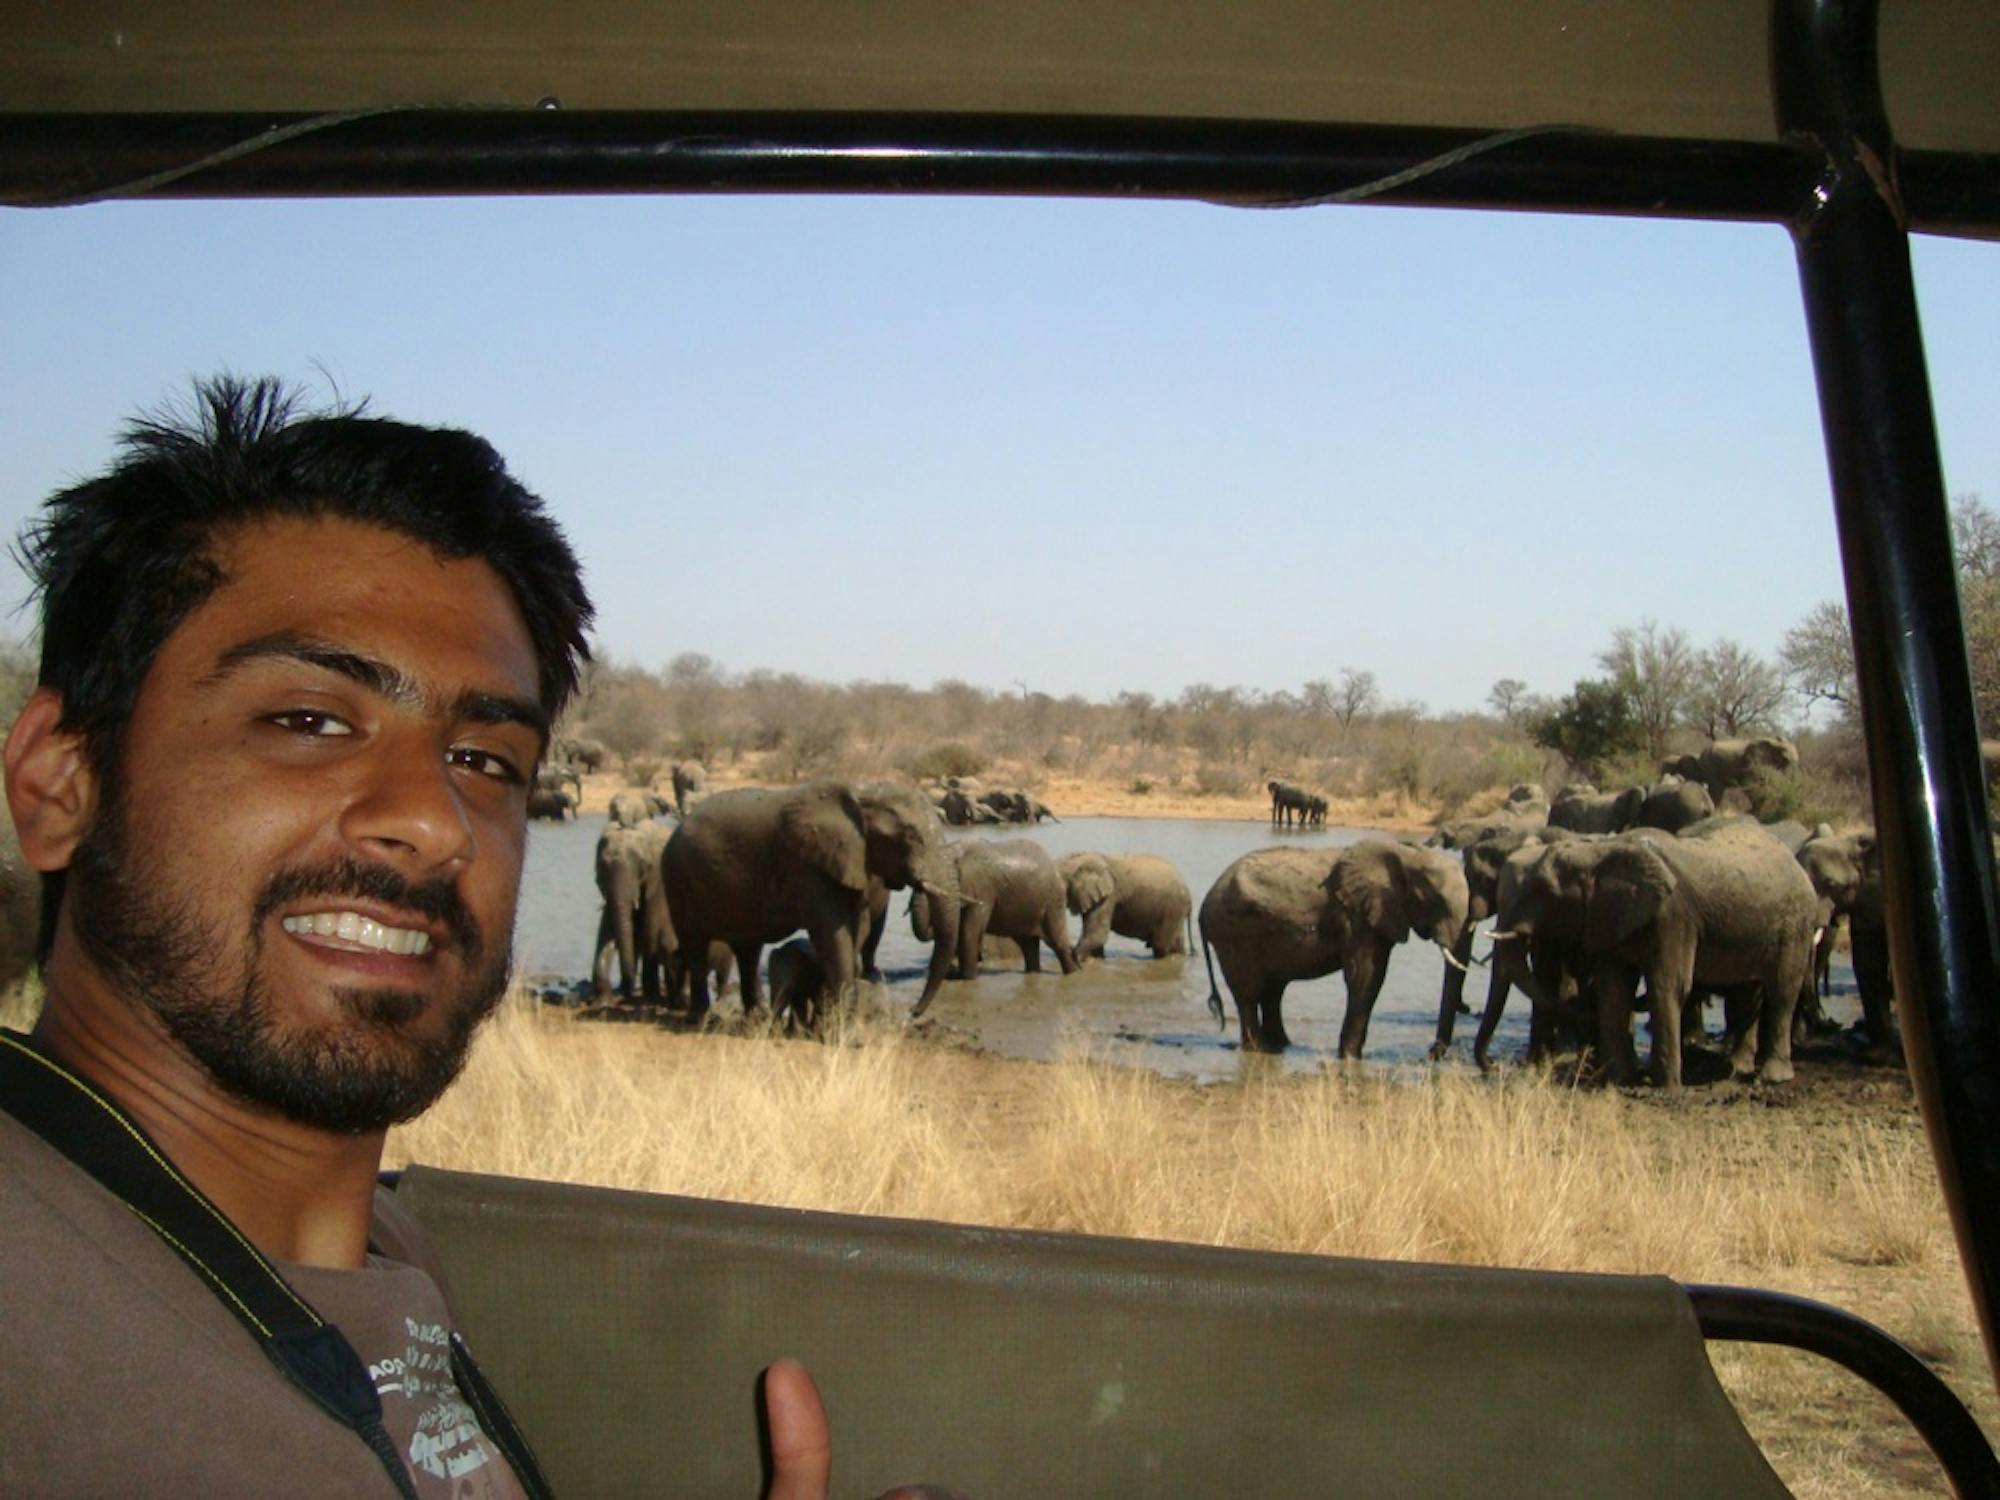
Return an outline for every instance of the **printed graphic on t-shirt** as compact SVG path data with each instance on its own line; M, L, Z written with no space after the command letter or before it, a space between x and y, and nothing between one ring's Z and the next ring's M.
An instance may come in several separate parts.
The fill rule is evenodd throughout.
M407 1342L401 1357L391 1356L368 1367L383 1404L386 1423L392 1432L411 1431L414 1411L414 1432L405 1457L423 1492L446 1493L423 1478L448 1481L453 1500L478 1500L513 1492L498 1487L488 1467L496 1453L451 1376L449 1334L445 1325L405 1318Z

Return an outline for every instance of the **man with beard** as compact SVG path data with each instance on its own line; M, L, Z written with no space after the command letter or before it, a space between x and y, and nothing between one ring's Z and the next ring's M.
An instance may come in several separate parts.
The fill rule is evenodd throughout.
M0 1037L0 1494L245 1494L518 1496L545 1492L530 1455L454 1332L433 1256L375 1179L388 1126L418 1114L451 1082L507 979L529 785L584 656L590 605L563 534L485 443L469 434L343 414L302 417L277 384L220 379L203 385L192 420L154 419L128 428L116 467L52 496L17 548L39 595L41 678L5 741L6 793L27 862L43 874L44 1009L31 1037ZM765 1379L777 1498L825 1496L825 1417L803 1368L781 1361Z

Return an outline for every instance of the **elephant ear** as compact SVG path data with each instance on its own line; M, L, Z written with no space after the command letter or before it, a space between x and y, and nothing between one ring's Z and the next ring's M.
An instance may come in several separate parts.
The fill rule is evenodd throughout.
M1115 883L1109 867L1104 860L1094 855L1072 855L1061 861L1060 867L1066 883L1068 910L1078 914L1086 913L1115 896Z
M1678 882L1672 870L1656 851L1642 841L1606 848L1598 859L1585 903L1584 942L1587 951L1603 952L1630 939L1655 919Z
M867 886L866 847L860 807L852 792L842 784L829 782L811 785L788 797L779 811L777 837L781 849L792 858L850 890L863 891Z
M1403 859L1392 845L1366 843L1352 847L1336 860L1327 882L1336 910L1346 914L1350 936L1366 931L1393 943L1401 943L1409 934L1414 895Z

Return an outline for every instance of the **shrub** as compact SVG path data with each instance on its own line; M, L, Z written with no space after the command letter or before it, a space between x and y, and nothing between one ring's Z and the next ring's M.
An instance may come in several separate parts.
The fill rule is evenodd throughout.
M643 789L651 788L659 778L664 764L655 757L633 757L626 762L626 782L628 786Z
M1128 787L1129 792L1134 795L1148 795L1154 788L1155 782L1147 776L1134 776L1131 780Z
M988 757L957 740L936 745L902 761L899 767L916 780L943 780L950 777L976 776L983 772L989 763Z
M1242 768L1215 761L1203 761L1195 771L1193 791L1197 796L1229 796L1245 794L1251 787L1251 777Z

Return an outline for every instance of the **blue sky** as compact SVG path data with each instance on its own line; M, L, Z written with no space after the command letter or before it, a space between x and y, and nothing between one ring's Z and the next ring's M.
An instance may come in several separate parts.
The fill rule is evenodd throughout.
M1473 709L1502 675L1557 693L1588 672L1613 628L1648 617L1768 652L1815 602L1840 592L1830 502L1790 242L1777 228L1356 207L1280 212L1181 204L955 199L679 198L116 204L0 217L1 524L10 534L48 491L100 467L118 423L216 369L276 373L371 400L385 414L479 429L550 503L586 560L607 652L656 667L681 650L821 679L965 680L1100 698L1129 687L1167 695L1198 679L1275 691L1352 666L1375 672L1388 698ZM1915 252L1948 487L2000 502L2000 246L1918 239ZM19 600L19 575L0 563L0 599Z

